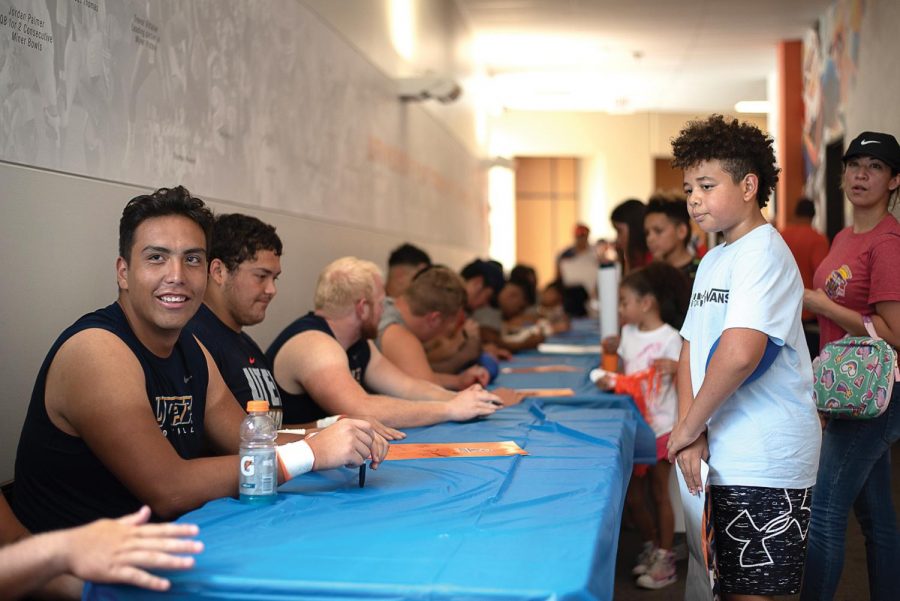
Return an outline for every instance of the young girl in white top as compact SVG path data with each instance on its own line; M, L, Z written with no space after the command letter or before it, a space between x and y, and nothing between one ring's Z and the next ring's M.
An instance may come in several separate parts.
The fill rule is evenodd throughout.
M619 314L623 324L618 349L621 372L628 376L634 376L636 384L643 383L642 413L657 437L657 463L647 470L645 466L637 466L629 487L626 500L630 513L646 542L633 573L638 576L637 584L644 588L658 589L676 582L676 574L672 547L674 532L674 517L668 490L671 465L666 458L666 445L677 418L677 396L675 386L675 375L682 342L679 331L687 311L690 294L690 283L680 270L663 262L654 262L627 275L621 283L619 295ZM608 376L597 382L601 388L614 388L615 376ZM648 507L647 481L656 509L656 520Z

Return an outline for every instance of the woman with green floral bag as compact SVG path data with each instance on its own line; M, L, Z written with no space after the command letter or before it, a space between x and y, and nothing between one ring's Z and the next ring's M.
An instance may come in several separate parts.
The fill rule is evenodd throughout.
M867 336L866 321L870 320L876 334L896 349L900 342L900 224L890 211L896 207L900 188L900 147L893 135L866 131L853 140L843 158L842 188L852 206L852 225L837 233L829 253L814 275L814 290L805 290L804 308L818 314L822 347L845 336ZM900 587L900 536L891 498L890 445L900 437L900 385L894 386L888 406L880 416L870 419L831 419L825 428L816 485L813 494L807 555L801 600L832 600L842 571L848 514L852 505L865 535L871 599L895 599Z

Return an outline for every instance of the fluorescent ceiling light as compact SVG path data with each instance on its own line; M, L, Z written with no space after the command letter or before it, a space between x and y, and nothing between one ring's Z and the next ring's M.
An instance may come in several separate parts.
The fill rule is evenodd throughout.
M771 112L771 102L767 100L743 100L745 101L740 101L735 104L735 111L739 113L749 113L766 114Z
M416 46L416 30L415 25L416 21L415 8L412 0L390 0L388 7L390 23L390 35L392 44L397 54L409 62L413 59Z
M554 67L568 70L600 65L607 63L614 52L607 44L594 37L557 36L524 34L491 34L477 36L473 43L474 57L476 62L494 69L504 71Z
M497 74L491 80L491 91L497 104L511 110L538 111L590 111L623 113L632 112L642 104L649 91L641 80L628 73L570 72L520 72Z

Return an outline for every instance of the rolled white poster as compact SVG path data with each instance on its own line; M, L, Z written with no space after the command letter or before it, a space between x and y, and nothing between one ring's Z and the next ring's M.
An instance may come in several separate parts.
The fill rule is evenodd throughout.
M620 266L616 263L604 263L599 267L598 284L598 296L600 308L600 334L601 340L606 337L618 334L618 292L620 277Z

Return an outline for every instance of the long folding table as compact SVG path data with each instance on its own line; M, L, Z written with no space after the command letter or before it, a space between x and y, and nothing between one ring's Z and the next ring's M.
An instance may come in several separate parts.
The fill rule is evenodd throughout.
M206 548L191 571L166 573L173 583L167 599L402 599L441 600L479 599L508 600L611 599L620 519L633 461L652 462L652 434L628 398L588 388L587 371L598 362L593 356L549 356L531 353L504 365L563 364L579 366L579 372L500 375L497 385L536 388L572 387L576 394L570 397L528 399L516 406L505 408L485 419L413 429L402 443L468 443L514 441L529 454L497 457L432 458L385 462L377 471L370 470L364 489L358 486L357 470L342 469L306 474L281 486L275 504L253 508L230 498L214 500L180 520L198 524ZM89 584L85 599L152 599L159 595L129 587Z

